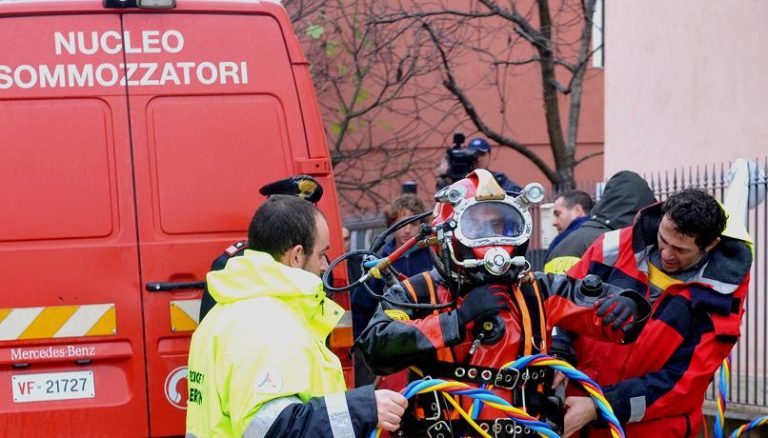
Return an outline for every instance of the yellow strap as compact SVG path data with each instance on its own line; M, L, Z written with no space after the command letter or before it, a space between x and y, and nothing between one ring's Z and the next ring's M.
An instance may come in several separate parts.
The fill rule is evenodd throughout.
M423 275L426 285L427 285L430 298L430 303L435 306L436 302L436 296L433 282L431 277L428 272L422 272L422 277ZM434 315L437 315L439 313L436 308L433 312Z
M403 285L405 286L407 291L411 297L414 303L418 303L418 299L415 291L412 285L408 279L407 279L403 281Z
M523 324L524 346L524 355L532 355L532 323L528 311L527 305L523 296L522 292L519 287L513 287L514 295L515 298L521 311L521 317Z
M649 273L648 275L650 283L654 285L662 290L666 290L669 286L682 283L682 281L669 276L660 269L650 262L648 265L649 269Z
M546 353L548 349L547 348L547 331L546 316L544 312L544 308L543 303L538 285L538 282L534 280L532 284L537 301L538 305L539 317L539 325L540 325L542 345L536 347L540 349L539 353Z
M437 304L437 300L436 293L433 281L431 275L427 272L423 272L422 275L424 279L428 289L430 298L430 303L433 305ZM444 347L436 349L436 355L438 360L443 361L447 361L452 362L453 358L452 354L449 348ZM433 312L433 315L438 316L439 312L436 308Z

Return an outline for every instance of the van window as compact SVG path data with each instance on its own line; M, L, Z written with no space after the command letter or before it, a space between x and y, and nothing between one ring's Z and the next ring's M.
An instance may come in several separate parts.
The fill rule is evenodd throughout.
M0 137L3 143L0 154L3 171L0 175L0 204L6 212L0 216L0 241L104 237L111 234L117 207L112 204L116 181L110 109L102 100L86 98L82 99L56 99L29 101L19 100L0 101Z
M278 179L291 172L289 157L285 157L289 146L284 115L279 101L270 95L237 95L233 96L179 96L154 98L147 106L147 117L150 133L148 142L153 178L156 183L162 232L171 234L207 233L240 231L249 221L257 204L264 198L257 191L264 182Z

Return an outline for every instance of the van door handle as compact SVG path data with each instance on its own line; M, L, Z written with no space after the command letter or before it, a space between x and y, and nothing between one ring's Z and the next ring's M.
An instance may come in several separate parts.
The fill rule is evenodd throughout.
M206 286L206 282L202 281L198 281L196 282L149 282L145 285L145 289L149 292L167 292L186 289L204 289Z

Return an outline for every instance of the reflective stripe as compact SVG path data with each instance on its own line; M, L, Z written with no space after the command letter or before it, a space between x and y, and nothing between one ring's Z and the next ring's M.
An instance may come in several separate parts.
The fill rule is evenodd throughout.
M334 438L355 438L355 435L344 392L341 392L325 396L326 405L328 413L328 416Z
M264 438L279 415L288 405L296 403L302 403L298 397L294 396L288 396L274 399L264 403L251 420L243 434L243 437L252 438Z
M717 281L709 278L700 277L698 278L694 278L689 280L689 282L698 281L707 284L715 291L721 294L725 295L729 295L734 293L738 289L739 285L735 284Z
M653 245L649 245L645 247L645 249L636 252L634 255L638 271L648 274L649 269L648 262L651 252L654 248L655 244Z
M545 264L544 268L544 272L549 273L564 273L581 260L580 257L572 256L561 256L554 258Z
M642 420L646 412L646 400L645 396L637 396L629 399L630 405L630 417L628 422L638 422Z
M67 320L56 333L54 337L72 337L81 336L88 333L110 309L114 308L114 304L104 304L100 305L94 305L80 306ZM101 331L111 332L114 324L108 324L109 328Z
M603 247L603 264L610 266L614 266L618 260L619 250L619 246L620 242L619 237L620 230L615 230L604 234Z
M353 320L352 313L352 312L348 310L346 311L345 311L338 323L337 323L335 327L336 329L343 328L351 328Z
M687 283L698 282L709 285L714 291L724 295L729 295L734 293L740 285L716 280L705 276L705 272L707 272L710 263L708 260L699 270L697 274L694 277L687 280Z
M7 309L10 310L0 322L0 340L17 340L23 332L33 323L39 314L43 311L44 307L35 307L33 308L29 308Z
M170 314L171 330L174 332L194 331L197 327L199 323L199 319L201 300L172 300L170 303Z
M36 307L26 308L8 308L0 309L0 341L26 339L42 339L112 335L116 334L116 312L114 303L104 304Z

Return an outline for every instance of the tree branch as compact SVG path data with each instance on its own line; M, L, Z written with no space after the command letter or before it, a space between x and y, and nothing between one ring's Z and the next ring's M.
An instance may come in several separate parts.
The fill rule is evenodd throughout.
M574 159L574 166L577 166L586 161L592 158L602 155L604 155L604 151L598 151L591 153L584 156L578 159Z
M488 137L500 144L509 147L523 155L535 164L545 175L551 181L557 181L556 173L548 166L546 162L530 150L520 143L513 139L502 135L489 127L482 119L477 112L474 106L464 92L458 85L452 73L450 65L439 41L428 23L424 22L424 26L427 30L440 54L446 77L442 84L454 95L476 127Z

